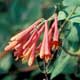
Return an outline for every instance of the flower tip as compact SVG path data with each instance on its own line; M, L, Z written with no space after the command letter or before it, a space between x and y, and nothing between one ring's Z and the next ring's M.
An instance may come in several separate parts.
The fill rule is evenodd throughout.
M46 55L45 57L45 61L47 64L50 59L51 61L52 56L50 55Z
M12 41L14 42L10 42L10 44L5 47L4 50L5 51L9 51L13 49L17 44L17 41Z
M28 62L28 66L32 66L33 63L32 62Z
M34 56L30 56L28 63L28 66L32 66L34 62Z
M12 36L10 40L13 41L15 40L16 36L13 36L13 38Z
M57 41L53 41L52 50L56 49L57 50L59 46L59 42Z
M40 53L40 58L43 59L45 55L44 56L44 51L41 50Z
M13 48L9 45L7 45L4 49L4 51L9 51Z
M43 53L42 56L40 53L40 58L43 59L44 57Z

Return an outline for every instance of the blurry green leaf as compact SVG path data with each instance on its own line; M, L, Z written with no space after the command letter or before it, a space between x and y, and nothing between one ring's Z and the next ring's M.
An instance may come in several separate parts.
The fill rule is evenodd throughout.
M51 75L51 79L52 79L58 75L59 74L64 72L64 73L68 74L74 72L76 70L77 58L71 56L66 53L62 50L61 54L60 55L56 61L54 66L56 67L53 67L53 69ZM66 49L70 52L75 53L74 50L75 52L75 47L74 49L71 45L68 50L67 48ZM67 47L70 46L66 43L66 45L64 42L64 46L68 46Z
M73 14L70 18L70 21L73 22L80 23L80 7L77 7Z
M79 45L80 37L80 30L79 32L80 24L78 23L74 23L70 22L66 25L65 25L63 34L65 37L64 36L65 40L62 42L66 43L67 41L68 45L67 43L68 46L65 45L66 48L67 46L67 50L71 47L72 47L76 50L75 51L79 49Z
M1 80L15 80L15 77L17 76L13 75L9 75L5 77Z
M73 17L69 20L72 22L80 23L80 15L75 15L77 16L71 16Z
M40 0L36 0L32 1L34 0L30 0L30 2L28 6L28 8L26 12L27 16L26 14L27 21L32 21L32 22L41 17L42 16L41 11L40 3L41 5Z
M55 62L57 61L52 60L49 64L48 68L46 69L48 69L47 73L49 74L50 72L51 74L55 66Z
M4 48L6 43L7 43L9 36L10 38L10 34L9 30L2 26L4 26L3 24L0 28L1 28L0 31L0 46L1 44L0 48L0 52L3 51ZM10 55L6 55L4 58L0 59L0 73L2 73L7 72L11 65L11 61L12 63L11 59L11 55L9 54Z
M68 6L75 5L80 6L80 0L75 1L77 0L64 0L63 3L64 6Z
M37 58L37 63L39 67L40 72L45 73L45 64L44 66L45 62L38 57Z
M63 9L63 10L67 15L68 16L72 11L75 7L76 6L68 6Z
M80 33L79 28L80 28L79 24L75 23L76 24L71 23L70 26L71 24L71 28L69 33L66 38L68 38L66 39L72 42L79 42L80 40Z
M8 14L7 13L1 14L0 12L0 30L3 30L2 29L7 31L10 30L10 25L8 19L7 21L7 16ZM2 32L3 31L1 31L1 32Z
M62 3L63 0L53 0L53 3L56 4Z
M59 11L58 18L60 20L64 20L66 18L66 14L62 11Z
M7 14L6 13L2 14L0 12L0 23L4 24L5 26L5 24L8 25L9 23L7 20Z
M66 74L70 74L75 72L76 70L76 69L78 58L76 57L71 56L71 57L68 62L66 66L63 71L63 75L65 73ZM77 44L73 45L75 43L72 43L72 45L68 42L66 45L65 42L67 41L63 40L65 41L63 46L65 47L67 51L73 54L78 53L80 53L80 49L78 47L80 46L77 46L75 45ZM77 49L75 48L77 47ZM67 53L66 52L66 54L67 54Z
M10 11L9 16L10 14L9 18L10 16L10 21L12 21L12 23L20 23L21 21L21 23L25 21L28 23L28 22L31 23L37 19L41 17L41 13L40 0L31 0L27 1L23 0L16 0L12 1L12 3L10 7Z
M5 45L9 39L10 35L10 33L8 29L6 29L6 25L0 24L0 50L2 51ZM5 26L5 27L4 28L4 26Z
M7 72L10 68L12 62L11 57L11 55L9 54L7 55L3 58L0 60L0 73L2 73Z
M76 75L76 77L80 78L80 73L74 74Z
M31 76L35 76L41 73L39 69L36 69L38 70L32 71Z
M73 80L69 77L71 76L66 75L65 78L67 80Z
M63 50L60 56L56 62L55 67L52 71L51 75L51 79L52 79L62 72L63 70L67 64L70 58L70 56L68 55L65 56Z
M77 9L76 9L74 14L80 14L80 6L78 6Z
M23 12L25 8L24 9L25 5L21 5L23 4L22 0L13 0L11 4L10 5L9 10L9 14L8 18L11 20L8 20L12 23L16 23L20 21L19 20L21 16L21 15ZM23 3L28 3L26 1ZM23 0L23 1L24 1L25 0Z
M76 70L77 62L77 58L73 57L71 57L69 61L63 71L64 74L70 74L75 72Z
M55 8L54 7L51 7L43 9L43 16L46 20L47 19L52 15L53 15L53 14L55 10Z
M79 12L80 8L80 7L76 7L75 5L71 6L68 6L63 9L63 10L66 14L68 17L73 11L73 14L69 17L72 18L79 17L80 15L80 10Z

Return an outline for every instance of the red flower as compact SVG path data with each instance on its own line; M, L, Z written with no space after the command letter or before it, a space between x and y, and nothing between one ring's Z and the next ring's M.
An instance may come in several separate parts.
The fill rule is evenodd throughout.
M45 24L45 30L43 39L40 52L40 58L44 59L47 63L48 61L51 57L50 49L49 45L48 34L48 21L46 21Z
M14 56L16 56L16 60L21 59L22 61L26 61L30 67L34 62L35 60L35 58L37 55L40 56L41 59L45 60L46 64L52 57L51 50L52 48L57 49L59 45L58 41L59 39L58 24L57 14L56 16L55 14L55 18L53 23L51 27L50 28L49 30L48 27L48 22L46 19L45 23L38 27L37 26L41 23L42 19L37 20L36 22L26 29L22 31L16 35L11 38L9 43L10 44L6 46L4 50L5 52L7 51L14 50ZM39 39L43 31L44 31L44 34L42 42L38 42Z
M24 51L24 47L23 49L24 44L28 41L29 37L33 34L32 33L38 24L40 24L42 19L37 20L36 22L26 29L14 36L9 40L12 40L8 43L10 44L6 46L4 50L6 52L11 50L15 50L14 55L17 57L23 56L22 55Z
M54 39L52 41L50 41L50 45L52 48L53 51L54 49L58 49L59 46L59 30L58 30L58 17L57 17L57 14L55 14L54 21L51 27L51 29L50 29L51 33L49 34L49 37L50 35L54 37L50 37ZM53 33L52 33L53 32Z

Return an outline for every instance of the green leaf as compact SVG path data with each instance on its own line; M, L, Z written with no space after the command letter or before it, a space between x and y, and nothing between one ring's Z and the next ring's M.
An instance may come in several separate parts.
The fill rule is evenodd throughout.
M71 16L73 17L69 20L72 22L80 23L80 15L75 15L77 16Z
M80 30L79 32L80 25L77 23L72 24L74 23L72 23L68 25L72 25L70 26L71 28L67 36L66 35L66 39L70 41L71 42L79 42L80 40Z
M66 75L65 78L65 80L73 80L69 77L71 76Z
M9 54L7 55L3 58L0 60L0 73L2 73L7 72L10 68L12 62L11 58L12 59L11 55Z
M29 74L32 76L35 76L41 73L39 69L36 70L31 72L33 73Z
M66 53L62 50L60 55L57 59L54 66L56 67L53 67L53 69L51 75L51 79L52 79L58 75L58 74L63 73L68 74L74 72L76 69L77 62L77 58L71 56ZM64 41L63 45L63 46L67 48L65 49L72 53L75 53L75 48L74 48L71 46L70 46L68 42L65 43ZM67 40L63 40L65 41Z
M41 13L40 0L36 1L38 0L31 0L27 1L23 0L19 1L21 0L16 0L12 1L12 3L10 7L9 14L10 21L12 21L12 23L21 23L26 22L29 23L27 22L31 23L37 19L41 17Z
M68 6L63 9L63 10L66 14L68 16L72 13L72 9L73 11L75 9L75 10L74 13L70 16L69 20L72 22L80 23L80 7L75 8L77 9L74 8L77 6Z
M64 6L69 6L73 5L80 6L80 0L75 1L77 0L64 0L63 3Z
M64 8L63 9L63 10L67 15L68 16L76 6L68 6Z
M1 25L3 26L0 26L1 30L0 28L0 52L3 51L4 48L7 42L9 37L10 37L10 33L8 29L6 29L6 25L0 24ZM8 56L7 54L4 58L0 59L0 73L3 73L8 71L11 65L11 60L12 58L10 54ZM5 26L5 27L4 28L4 26Z
M69 61L63 71L63 74L70 74L75 72L76 70L77 62L77 58L73 57L71 57Z
M63 20L67 17L66 16L65 12L61 11L59 11L58 18L59 20Z
M0 24L0 50L2 51L5 45L9 39L10 35L10 33L8 29L6 29L6 25L2 24Z
M56 4L62 3L63 0L53 0L53 3Z
M73 14L70 18L70 21L73 22L80 23L80 7L77 7Z
M70 56L69 55L65 55L63 51L62 52L60 56L56 62L55 67L52 71L51 75L51 79L52 79L62 72L65 67L67 64L70 58Z
M11 74L7 76L2 79L3 80L15 80L16 76L15 75L11 75Z

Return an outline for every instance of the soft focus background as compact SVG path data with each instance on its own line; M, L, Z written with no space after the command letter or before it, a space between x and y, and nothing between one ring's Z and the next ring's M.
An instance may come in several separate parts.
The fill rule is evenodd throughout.
M63 23L66 18L71 12L74 8L76 5L77 7L74 12L73 15L71 15L69 20L67 24L64 26L66 27L63 32L62 37L63 43L66 49L71 52L76 52L80 53L80 0L0 0L0 52L2 52L4 48L4 47L8 42L10 38L10 37L19 32L23 29L28 27L28 26L34 22L38 19L42 17L43 17L46 19L52 15L54 11L54 5L56 5L58 6L59 16L58 14L59 22L59 26ZM15 60L13 59L15 59L12 54L12 52L10 52L1 59L0 60L0 80L43 80L45 77L43 73L42 74L40 70L37 66L38 64L33 65L35 66L29 67L26 65L28 64L24 64L18 61L17 63ZM73 57L67 54L62 50L61 50L57 53L59 54L55 59L50 65L48 69L48 77L55 80L80 80L80 59L76 57ZM54 63L55 60L55 65ZM64 38L63 36L64 34Z

